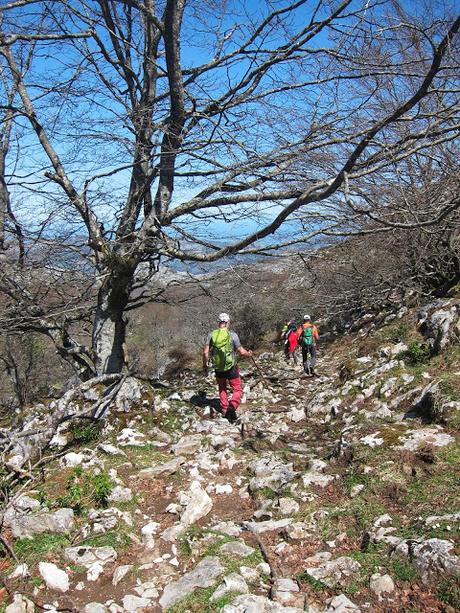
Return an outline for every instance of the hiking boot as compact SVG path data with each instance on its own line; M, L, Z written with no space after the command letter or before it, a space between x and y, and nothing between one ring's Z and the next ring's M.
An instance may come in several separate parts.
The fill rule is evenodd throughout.
M230 405L226 412L225 416L230 423L232 424L236 422L237 421L237 417L236 412L234 407Z

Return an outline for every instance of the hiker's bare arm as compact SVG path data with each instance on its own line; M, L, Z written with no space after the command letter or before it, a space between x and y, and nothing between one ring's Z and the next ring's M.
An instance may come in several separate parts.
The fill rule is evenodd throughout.
M238 349L237 347L237 351L241 356L245 357L249 357L252 356L252 352L251 350L247 350L243 347L241 345Z
M203 349L203 355L202 353L203 363L203 370L206 376L208 373L208 368L209 350L209 346L207 345L205 345Z

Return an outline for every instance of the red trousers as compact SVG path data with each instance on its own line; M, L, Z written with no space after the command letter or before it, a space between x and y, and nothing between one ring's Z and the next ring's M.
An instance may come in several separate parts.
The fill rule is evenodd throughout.
M236 411L240 403L243 393L241 376L238 377L229 379L225 378L216 377L219 389L220 407L224 416L229 406L229 401L227 391L227 383L229 384L232 392L231 403L235 410Z

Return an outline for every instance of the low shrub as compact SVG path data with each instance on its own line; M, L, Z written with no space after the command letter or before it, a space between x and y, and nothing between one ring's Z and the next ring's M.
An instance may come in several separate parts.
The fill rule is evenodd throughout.
M97 474L85 474L81 466L78 466L73 469L67 481L66 489L66 493L56 499L56 504L62 507L68 507L73 509L77 514L81 514L86 506L93 506L104 508L108 507L108 499L113 488L113 483L107 472L103 471Z
M430 349L427 344L416 341L412 341L409 345L407 349L398 353L396 357L398 359L403 360L410 365L414 366L418 364L424 363L428 361L430 357Z
M72 437L72 442L80 444L88 444L97 440L100 437L102 424L101 423L92 421L88 422L77 421L72 423L69 428L69 432L71 433Z

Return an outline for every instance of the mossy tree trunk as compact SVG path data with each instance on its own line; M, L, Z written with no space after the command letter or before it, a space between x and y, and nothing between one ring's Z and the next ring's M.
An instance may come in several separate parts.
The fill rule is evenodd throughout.
M92 338L92 348L95 370L97 375L120 373L125 362L125 352L124 348L126 337L127 318L125 314L135 273L136 263L120 260L103 283L98 292L96 313L94 318Z

